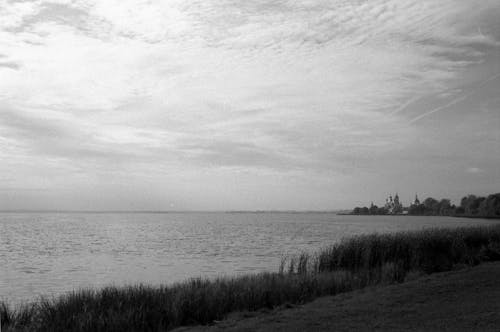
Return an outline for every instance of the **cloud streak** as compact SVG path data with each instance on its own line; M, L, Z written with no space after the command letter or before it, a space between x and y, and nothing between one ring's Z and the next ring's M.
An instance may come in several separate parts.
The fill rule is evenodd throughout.
M455 98L449 102L441 106L435 108L423 113L409 121L410 124L414 123L428 116L446 109L461 102L465 100L472 95L480 90L484 86L489 83L499 78L500 77L500 73L497 73L480 82L480 83L476 85L466 93L460 96Z
M14 70L18 70L20 67L20 65L14 62L4 62L0 61L0 67L6 68Z
M138 180L147 175L171 190L172 195L185 189L178 178L197 178L215 191L220 183L230 183L234 174L246 173L249 181L266 188L262 173L294 183L299 177L308 193L322 186L306 184L335 182L340 186L358 186L386 172L386 159L397 163L427 132L420 120L447 108L457 107L497 82L473 70L490 71L495 52L499 48L500 27L496 24L499 10L496 0L486 0L477 5L465 0L287 1L239 0L209 1L76 0L40 1L9 1L0 11L0 154L18 173L1 168L11 189L30 187L27 179L48 188L57 182L57 169L77 188L87 181L117 183L125 173ZM483 82L443 104L434 97L478 81ZM37 162L41 168L37 170L28 165ZM407 173L416 173L409 163Z

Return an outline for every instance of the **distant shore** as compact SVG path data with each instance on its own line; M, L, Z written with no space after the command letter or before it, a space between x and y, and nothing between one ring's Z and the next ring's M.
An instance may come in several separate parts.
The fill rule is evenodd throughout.
M488 216L466 215L423 215L401 214L382 214L384 215L376 214L357 214L349 212L339 212L341 213L336 213L336 215L343 216L387 216L402 217L406 216L413 217L447 217L458 218L479 219L500 219L500 215L498 216Z
M445 198L438 200L429 196L421 202L416 194L414 202L405 207L399 199L397 192L394 197L390 196L386 199L385 205L379 207L372 202L370 206L356 207L347 213L353 215L399 215L428 216L445 216L456 217L479 218L496 219L500 218L500 193L492 194L484 197L469 194L461 199L458 205L452 204L450 200Z

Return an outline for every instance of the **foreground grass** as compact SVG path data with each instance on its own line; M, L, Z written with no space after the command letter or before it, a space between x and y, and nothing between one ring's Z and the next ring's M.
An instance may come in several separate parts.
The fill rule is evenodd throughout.
M167 286L154 287L150 286L108 287L98 290L81 290L66 294L56 299L45 299L13 309L9 308L5 303L0 303L2 331L165 331L182 325L205 324L222 319L232 311L251 311L263 308L270 308L287 303L303 303L319 296L336 294L377 284L401 282L413 275L445 271L459 265L475 265L483 261L500 260L500 225L486 227L474 227L451 229L432 229L424 231L366 235L349 238L313 254L304 254L283 260L278 273L268 273L231 278L207 279L195 279Z
M281 306L272 310L261 310L254 312L241 312L230 314L226 319L211 326L203 325L184 327L174 330L178 332L238 332L261 331L287 332L322 331L349 332L354 331L380 331L389 332L412 331L416 332L431 331L452 332L456 331L499 332L500 321L500 262L487 262L474 267L427 275L402 283L374 287L331 296L324 296L300 306Z

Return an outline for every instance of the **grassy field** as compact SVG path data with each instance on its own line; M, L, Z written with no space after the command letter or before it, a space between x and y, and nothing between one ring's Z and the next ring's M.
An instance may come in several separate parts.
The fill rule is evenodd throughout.
M500 262L486 262L478 266L421 276L414 280L385 286L381 285L330 296L324 296L302 305L289 305L252 312L234 312L225 319L210 325L179 327L175 332L283 332L330 331L340 332L361 331L405 331L432 332L456 331L499 332L500 321Z
M342 293L372 285L398 283L422 274L446 271L462 266L472 266L484 261L500 260L500 225L487 227L472 227L452 229L432 229L414 232L366 235L349 238L315 253L306 253L283 260L278 272L219 279L193 279L185 282L156 287L141 285L125 287L108 287L97 290L80 290L52 299L45 299L13 309L0 302L0 312L3 331L162 331L185 325L206 324L225 318L232 311L253 311L263 308L271 308L284 304L304 303L320 296Z

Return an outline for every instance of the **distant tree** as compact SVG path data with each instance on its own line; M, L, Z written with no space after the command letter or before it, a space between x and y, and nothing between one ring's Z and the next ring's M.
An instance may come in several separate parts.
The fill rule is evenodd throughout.
M495 217L500 216L500 193L496 193L498 194L494 194L490 195L479 203L478 211L478 215L488 217Z
M414 204L409 207L408 214L413 215L424 215L425 213L425 208L424 204L418 204L416 205Z
M474 211L475 209L475 214L480 214L480 210L479 209L481 205L486 199L485 197L479 197L474 201L473 206Z
M435 199L431 197L429 197L425 199L423 203L425 210L424 214L429 215L437 215L439 212L439 202Z
M450 208L449 214L447 215L452 216L453 216L457 214L457 208L455 204L452 204Z
M483 197L478 197L474 195L470 195L461 199L461 206L464 210L466 215L478 215L479 213L479 207L484 200L487 198Z
M381 208L378 208L377 214L380 215L384 215L388 214L388 210L384 207L379 207Z
M421 204L413 204L407 208L398 205L392 213L400 213L404 210L407 210L409 215L422 215L461 216L494 217L500 217L500 193L497 193L484 197L469 195L462 198L459 206L452 205L449 199L445 199L437 200L431 197L426 198ZM390 213L385 207L379 207L371 203L370 207L357 207L353 209L352 214L361 215L382 215Z
M438 214L444 216L453 214L452 213L452 207L449 199L441 199L438 204L439 209Z
M461 207L463 208L464 212L464 214L468 214L469 215L474 214L474 208L473 210L474 201L478 198L474 195L469 195L467 196L462 198L461 201Z

